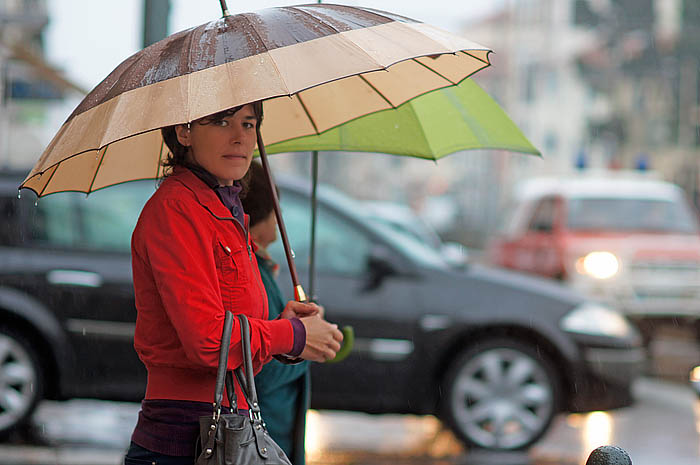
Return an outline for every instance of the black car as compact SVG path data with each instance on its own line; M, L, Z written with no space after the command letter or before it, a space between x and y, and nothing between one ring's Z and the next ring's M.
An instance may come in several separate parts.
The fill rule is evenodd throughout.
M345 361L335 364L313 364L312 407L382 413L437 414L468 444L493 449L515 449L528 446L544 434L556 412L608 409L631 404L630 385L642 368L643 355L638 335L620 314L546 281L471 264L451 267L435 249L389 227L366 220L359 204L328 188L319 193L315 293L329 320L355 328L355 349ZM38 400L80 397L140 401L147 376L132 347L135 316L129 252L130 234L142 205L157 186L155 181L136 181L89 194L61 193L38 200L32 193L17 195L21 175L0 177L0 351L0 431L6 431L27 420ZM305 278L309 248L309 185L279 178L283 210L301 276ZM292 291L286 274L278 280L283 290ZM282 263L282 251L277 244L272 254Z

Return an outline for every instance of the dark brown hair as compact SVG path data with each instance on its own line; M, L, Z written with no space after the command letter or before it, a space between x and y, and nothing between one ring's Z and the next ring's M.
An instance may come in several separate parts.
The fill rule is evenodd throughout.
M169 150L166 160L162 161L162 165L166 170L166 176L170 173L175 166L188 166L187 155L189 148L179 143L175 129L177 125L161 128L163 140ZM237 106L196 120L192 123L205 124L209 124L216 123L234 114L245 105ZM258 127L262 124L263 118L263 110L262 101L257 101L252 103Z
M262 165L258 161L253 161L246 176L248 179L248 188L247 195L242 199L243 209L250 217L249 227L253 227L259 222L265 220L274 209L274 202L271 188L266 176ZM276 187L276 192L279 192Z

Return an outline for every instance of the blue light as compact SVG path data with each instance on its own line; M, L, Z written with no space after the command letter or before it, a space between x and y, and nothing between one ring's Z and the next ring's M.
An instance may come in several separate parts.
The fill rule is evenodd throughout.
M641 171L645 171L649 169L649 162L648 155L645 153L642 153L638 154L635 160L635 166L634 164L635 169Z

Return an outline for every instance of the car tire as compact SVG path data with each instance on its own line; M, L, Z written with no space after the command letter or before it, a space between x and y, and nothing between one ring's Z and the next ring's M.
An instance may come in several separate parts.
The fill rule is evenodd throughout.
M4 437L13 430L27 423L30 418L43 394L43 380L41 366L38 356L26 338L16 330L0 326L0 437Z
M458 355L446 373L442 387L442 417L454 432L467 446L502 451L523 449L537 441L548 429L557 410L561 389L554 365L550 359L526 343L508 339L491 339L479 342Z

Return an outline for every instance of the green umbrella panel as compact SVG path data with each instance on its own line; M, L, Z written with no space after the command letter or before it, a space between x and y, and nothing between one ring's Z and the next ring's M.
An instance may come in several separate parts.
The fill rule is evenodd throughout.
M456 86L440 89L412 99L395 109L381 111L358 118L320 134L293 139L265 146L267 154L304 151L336 151L384 153L436 160L454 152L478 149L496 149L537 155L541 154L527 139L499 105L470 78Z

